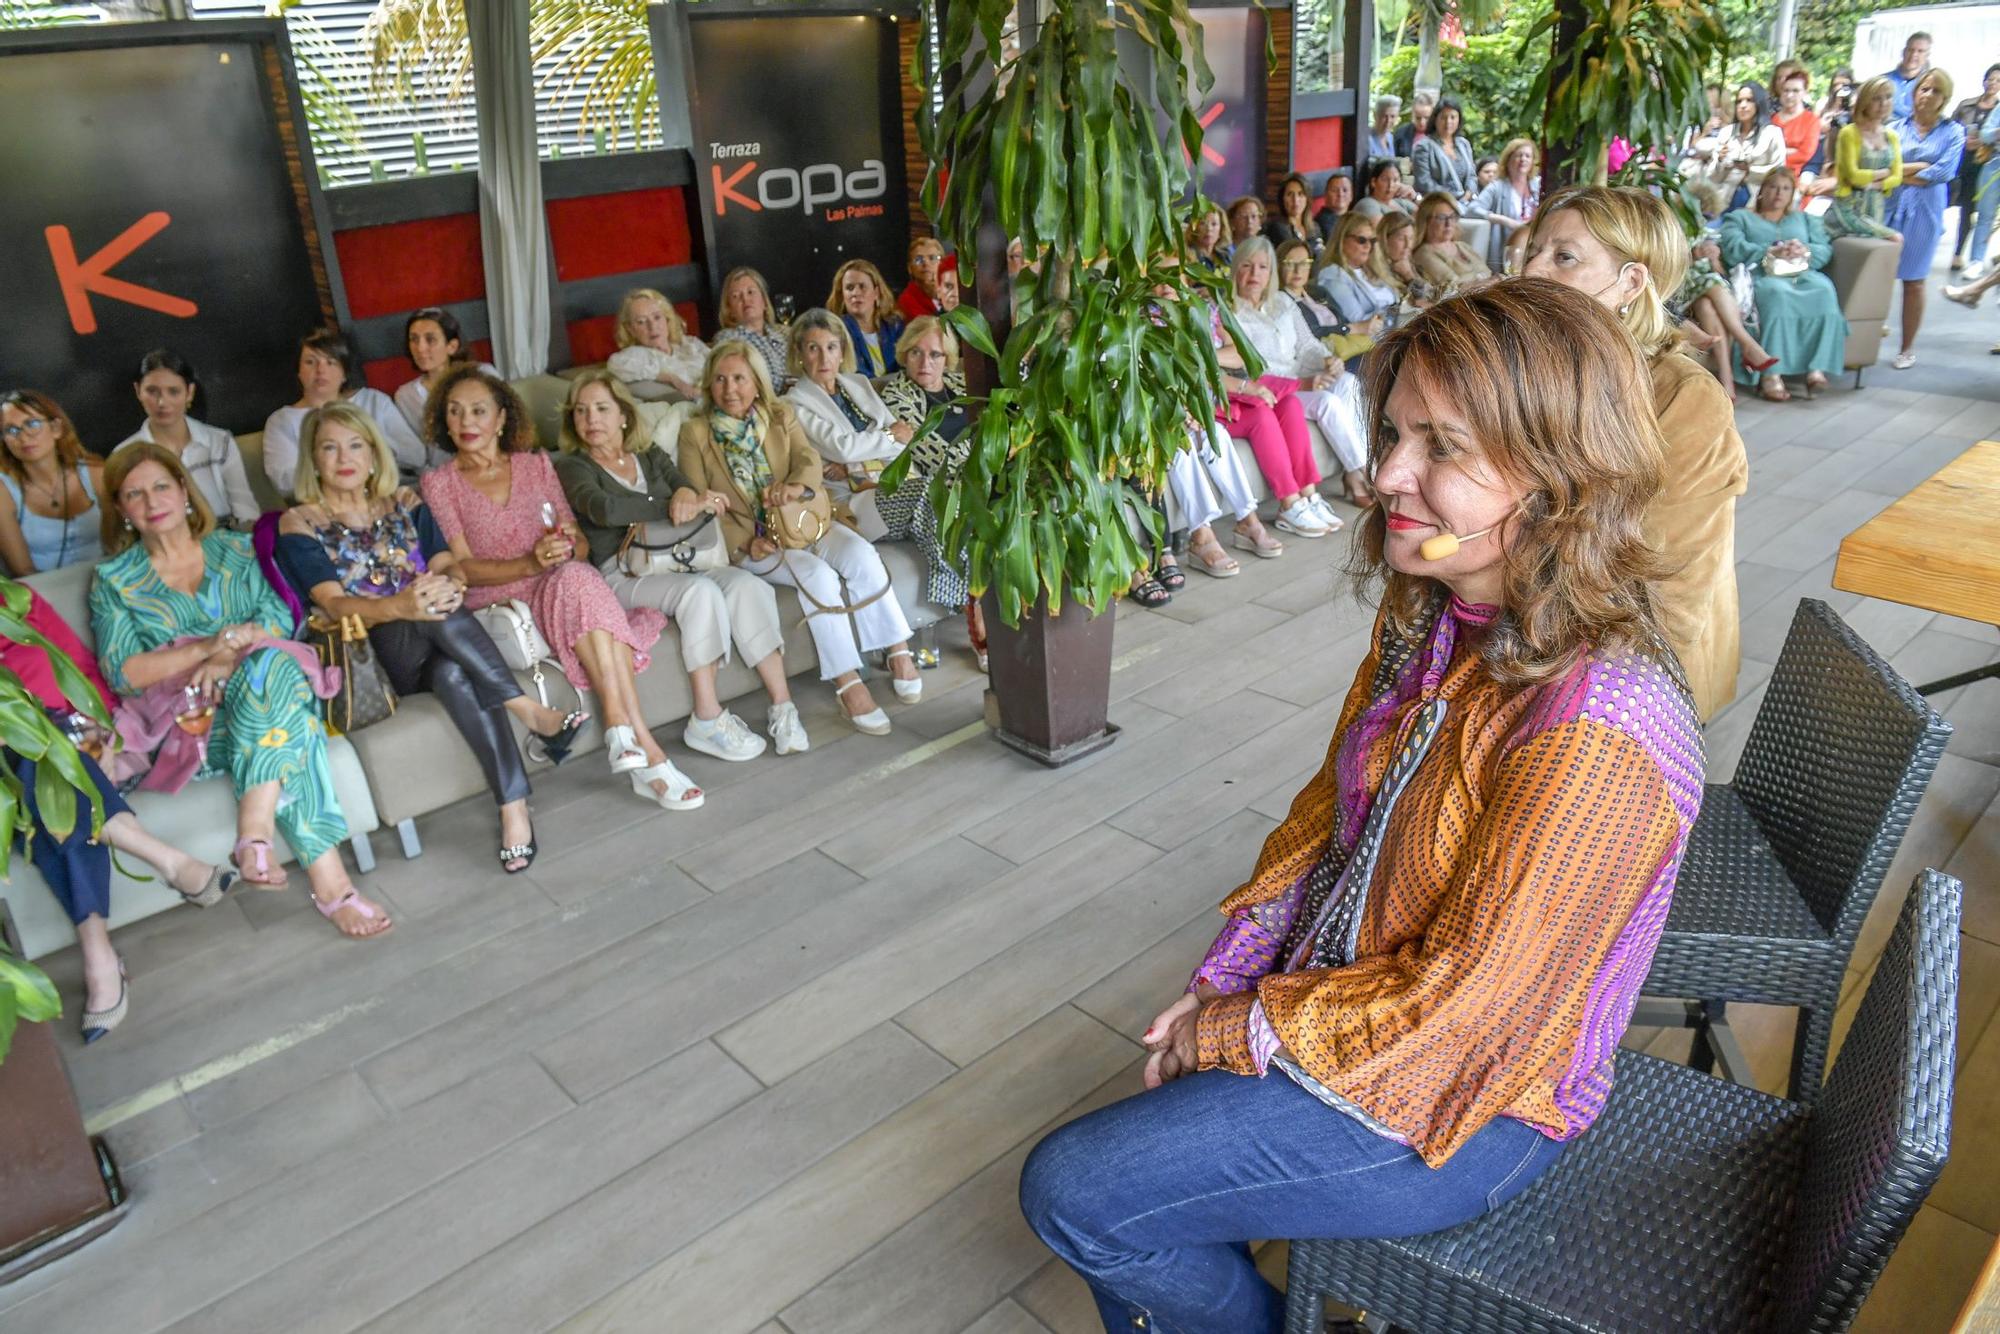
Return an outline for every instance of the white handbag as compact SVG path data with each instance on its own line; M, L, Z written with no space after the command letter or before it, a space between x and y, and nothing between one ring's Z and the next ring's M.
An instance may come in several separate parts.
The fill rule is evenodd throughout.
M549 705L542 663L554 661L554 654L539 630L526 603L517 599L495 603L474 613L475 618L485 629L499 649L504 662L513 670L530 672L542 704Z
M619 569L635 578L672 573L688 574L724 568L729 562L721 526L713 512L707 512L691 524L677 525L656 521L631 525L617 552Z

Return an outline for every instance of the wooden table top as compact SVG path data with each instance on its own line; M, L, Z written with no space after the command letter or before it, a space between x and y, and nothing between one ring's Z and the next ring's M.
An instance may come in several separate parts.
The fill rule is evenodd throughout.
M1848 591L1993 624L2000 624L2000 442L1983 440L1842 540L1832 586Z

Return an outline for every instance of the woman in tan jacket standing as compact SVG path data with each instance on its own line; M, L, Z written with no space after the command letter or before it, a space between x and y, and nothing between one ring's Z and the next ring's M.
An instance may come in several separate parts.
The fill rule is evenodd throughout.
M879 736L891 730L890 716L875 703L860 675L863 653L886 649L896 695L905 704L918 701L922 687L908 641L911 632L877 551L861 534L832 521L820 461L791 407L776 397L762 358L741 341L720 341L709 356L702 376L703 404L681 429L678 465L695 492L720 492L730 502L720 516L731 562L777 586L799 588L824 679L834 683L847 718L858 730ZM803 522L820 535L804 545L784 550L773 536L784 506L804 507Z
M1665 443L1664 484L1645 514L1645 533L1677 569L1658 589L1661 619L1684 669L1699 716L1706 723L1735 696L1740 657L1740 629L1734 543L1735 499L1747 490L1748 460L1727 395L1698 362L1681 352L1676 323L1666 312L1661 294L1677 291L1689 257L1685 235L1669 208L1642 189L1574 186L1549 197L1538 214L1525 271L1587 292L1617 313L1648 359L1658 425Z

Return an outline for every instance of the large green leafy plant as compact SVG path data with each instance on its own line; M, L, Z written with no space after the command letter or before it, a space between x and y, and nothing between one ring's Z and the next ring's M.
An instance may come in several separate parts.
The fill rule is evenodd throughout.
M918 116L918 133L931 165L923 190L924 207L970 271L987 206L1035 264L1014 282L1015 322L1001 345L977 311L964 305L947 316L964 340L994 362L995 374L962 469L933 476L930 492L945 549L966 551L965 574L975 594L993 590L1001 617L1011 625L1042 600L1054 614L1068 597L1102 611L1150 558L1126 521L1131 490L1157 488L1173 455L1188 444L1187 422L1209 420L1222 388L1202 299L1215 300L1203 281L1160 259L1185 251L1177 205L1190 185L1188 162L1200 160L1202 130L1189 98L1212 85L1197 26L1183 0L1136 0L1113 7L1096 0L1051 0L1031 45L1014 45L1012 0L963 0L950 6L940 34L937 94ZM1136 35L1152 56L1150 86L1140 85L1120 64L1116 40L1120 27ZM937 12L927 5L912 78L925 82L921 53L930 49ZM907 476L906 459L883 478L890 488ZM1135 512L1157 531L1151 509Z
M57 837L66 837L76 826L79 792L85 796L92 834L102 831L103 810L74 744L15 673L0 666L0 747L37 762L35 800L45 826ZM65 696L106 729L111 721L102 698L72 660L25 621L31 598L27 587L11 580L0 580L0 638L43 651ZM18 1021L42 1022L60 1014L60 1000L45 973L0 946L0 1060L4 1060ZM0 765L0 877L7 873L17 836L26 839L35 829L25 793L11 766Z
M1594 184L1606 183L1606 151L1614 137L1624 137L1641 149L1671 149L1690 125L1701 125L1708 114L1704 74L1728 48L1727 29L1708 0L1564 0L1536 23L1520 43L1519 59L1541 66L1529 92L1530 105L1545 108L1542 143L1563 151L1575 177ZM1576 40L1564 42L1559 27L1566 17L1576 22Z

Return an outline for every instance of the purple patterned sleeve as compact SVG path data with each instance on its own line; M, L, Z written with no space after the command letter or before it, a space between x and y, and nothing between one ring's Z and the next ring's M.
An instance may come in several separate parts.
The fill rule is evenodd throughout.
M1206 981L1225 995L1251 990L1259 979L1273 970L1303 894L1303 876L1275 900L1253 906L1231 915L1188 984L1189 992Z

